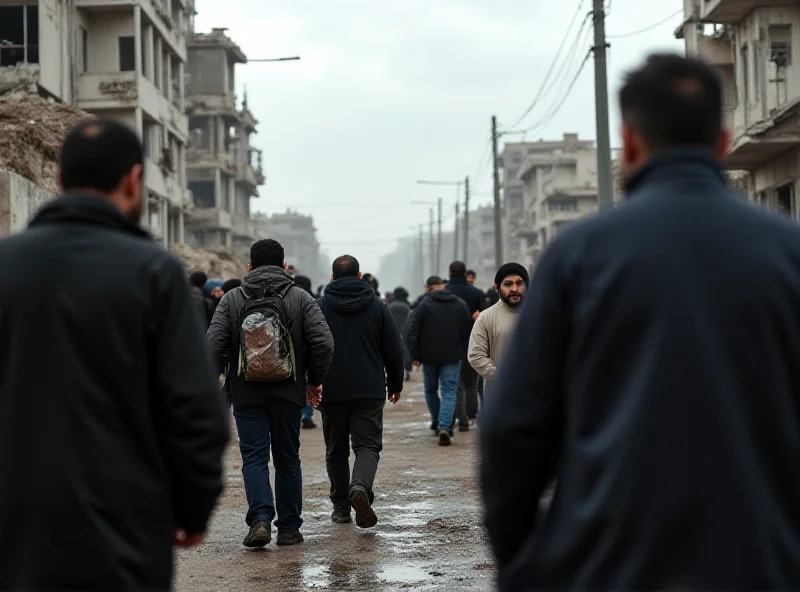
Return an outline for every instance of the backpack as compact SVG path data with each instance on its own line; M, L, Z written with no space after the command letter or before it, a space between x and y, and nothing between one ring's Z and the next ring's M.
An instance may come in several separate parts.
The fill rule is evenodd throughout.
M239 288L245 299L239 311L237 333L235 344L238 350L238 364L235 375L246 382L255 382L276 383L291 380L296 381L295 349L291 334L291 322L288 318L284 299L289 290L295 286L291 285L280 293L268 287L257 298L247 294L243 287Z

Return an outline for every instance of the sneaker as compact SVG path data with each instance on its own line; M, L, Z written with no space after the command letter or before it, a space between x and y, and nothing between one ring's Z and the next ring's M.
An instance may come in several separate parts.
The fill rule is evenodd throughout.
M304 542L304 538L302 534L299 530L292 531L284 530L279 530L277 538L277 545L282 546L287 546L296 545Z
M313 421L314 420L310 418L308 419L302 419L301 423L303 429L313 429L317 428L317 424Z
M350 508L335 508L333 512L331 517L333 522L339 524L347 524L352 523L352 519L350 511Z
M439 435L439 446L450 446L452 439L450 432L447 430L439 430L438 437Z
M468 432L470 429L470 425L467 423L460 423L459 426L459 432Z
M361 488L354 488L350 494L350 502L356 513L356 523L359 528L365 529L374 527L377 524L378 520L372 508L366 492Z
M250 548L260 548L264 547L271 542L271 524L266 521L257 521L252 525L248 534L243 541L243 546Z

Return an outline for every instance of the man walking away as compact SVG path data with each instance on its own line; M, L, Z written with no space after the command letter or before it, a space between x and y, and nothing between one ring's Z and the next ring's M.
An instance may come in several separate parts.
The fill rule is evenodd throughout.
M230 359L226 378L231 394L243 465L242 470L249 508L245 519L250 529L242 544L248 547L263 547L271 541L271 524L277 513L278 546L302 543L302 478L299 451L299 434L302 410L307 403L317 403L321 395L321 384L328 370L333 353L333 341L324 318L314 298L294 284L292 276L285 270L284 249L276 240L259 240L251 246L249 272L245 277L241 288L224 295L213 318L207 337L220 371ZM275 469L275 497L270 486L269 471L270 447Z
M315 407L309 404L304 407L301 418L301 427L304 429L317 429L317 424L313 421ZM295 275L294 280L295 284L300 288L304 290L313 297L313 294L311 290L312 284L311 280L307 276Z
M332 519L339 524L351 522L350 506L355 509L357 526L371 529L378 521L371 506L374 501L373 486L382 445L383 411L386 400L397 403L403 388L404 353L399 333L389 311L369 285L361 280L358 260L345 254L334 261L332 281L319 305L327 321L337 347L328 375L323 384L325 396L321 409L326 450L326 466L331 485L330 495L334 508ZM355 458L351 478L348 458L351 438Z
M211 368L194 300L180 263L139 228L144 202L142 147L134 132L118 122L91 119L68 133L61 151L59 181L65 195L43 206L25 231L0 242L0 268L15 280L0 287L0 421L0 590L166 590L171 587L173 546L188 547L201 543L209 516L222 489L222 455L229 435L222 398Z
M800 464L800 364L800 230L792 220L754 207L728 187L719 163L729 148L729 133L723 129L723 87L712 67L694 59L658 54L627 76L620 94L623 125L623 163L628 201L611 212L570 227L554 239L537 266L518 327L485 404L481 468L487 527L498 562L500 590L588 589L601 590L800 590L800 475L790 468ZM559 482L548 515L537 521L535 502L552 475Z
M394 290L394 299L388 304L388 308L394 321L396 327L403 337L403 330L411 313L411 307L408 300L409 294L404 288L399 287ZM407 349L407 341L404 337L404 350L406 357L405 367L406 375L406 380L410 380L412 367L413 363Z
M190 274L189 278L189 282L193 299L197 313L203 325L206 329L210 323L211 315L209 304L204 294L203 290L208 280L206 273L199 271L195 271Z
M500 301L480 315L473 328L470 339L468 358L470 364L479 375L488 383L494 378L501 357L504 353L518 321L529 278L528 273L522 265L515 263L507 263L499 269L495 277L495 285L500 297Z
M446 447L451 443L461 364L465 358L472 322L471 316L466 304L453 294L444 291L444 284L440 277L432 276L426 282L430 291L415 310L410 333L410 348L413 361L423 364L424 386L427 404L432 417L431 427L439 437L439 444Z
M459 421L459 431L469 431L469 422L477 417L479 401L478 375L468 362L465 355L461 368L456 415ZM466 303L472 317L473 323L486 307L486 301L484 293L479 289L473 286L468 282L466 265L462 262L456 261L451 264L449 269L450 279L446 291L454 294Z

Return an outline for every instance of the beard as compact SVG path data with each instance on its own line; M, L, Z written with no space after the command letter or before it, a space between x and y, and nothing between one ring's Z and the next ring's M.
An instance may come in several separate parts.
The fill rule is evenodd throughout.
M512 294L502 294L501 292L500 296L501 300L507 305L511 307L516 307L522 304L524 298L520 294L516 293ZM513 297L515 300L511 301Z

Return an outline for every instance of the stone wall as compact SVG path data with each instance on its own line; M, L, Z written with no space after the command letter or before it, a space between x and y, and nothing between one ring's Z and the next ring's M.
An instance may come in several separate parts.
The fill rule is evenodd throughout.
M0 169L0 236L4 236L24 229L41 206L54 197L52 193L41 188L18 174Z

